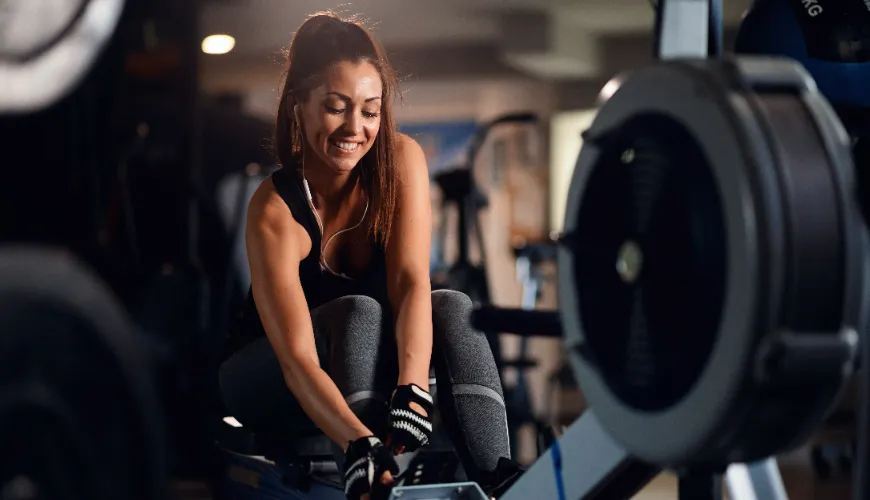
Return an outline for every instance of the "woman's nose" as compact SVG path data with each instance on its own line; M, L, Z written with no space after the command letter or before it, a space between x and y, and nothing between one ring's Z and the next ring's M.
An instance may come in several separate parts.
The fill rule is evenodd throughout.
M349 114L346 123L346 128L349 133L356 135L362 132L362 126L363 122L361 114L362 113L354 112Z

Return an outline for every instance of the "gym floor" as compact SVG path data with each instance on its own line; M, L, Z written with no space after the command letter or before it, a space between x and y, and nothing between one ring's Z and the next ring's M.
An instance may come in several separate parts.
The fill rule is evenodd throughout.
M791 454L781 457L778 461L788 495L789 500L825 500L845 498L849 498L850 490L849 479L845 477L834 477L824 480L820 480L813 471L810 462L808 449L800 449ZM632 500L675 500L677 493L677 480L675 476L666 473L658 477L636 496Z
M850 487L848 478L841 476L820 480L813 471L810 462L808 449L800 449L793 453L780 458L779 462L780 468L790 500L825 500L843 498L849 498ZM677 496L677 481L675 476L665 473L658 477L639 493L632 500L675 500ZM178 500L211 500L208 490L204 484L192 482L176 482L173 486L173 499Z

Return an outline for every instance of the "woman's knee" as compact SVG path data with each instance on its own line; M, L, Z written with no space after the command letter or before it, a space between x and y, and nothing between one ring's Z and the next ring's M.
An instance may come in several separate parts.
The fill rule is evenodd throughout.
M362 295L350 295L337 298L315 309L314 314L317 317L327 317L345 323L353 321L357 321L374 319L380 321L383 313L383 308L377 300L371 297Z
M470 344L484 346L488 349L488 343L485 334L472 327L470 319L473 309L473 303L467 295L461 292L450 290L437 290L432 292L433 330L434 339L436 344L446 347Z
M327 334L333 347L337 347L349 342L354 343L351 347L363 349L371 348L378 345L383 326L384 313L382 305L375 299L367 296L357 295L351 295L335 299L317 308L313 312L312 317L315 329Z
M325 355L327 360L325 368L345 397L355 397L360 394L367 395L364 399L372 397L369 393L380 389L385 384L384 380L393 377L389 376L395 363L390 361L397 358L393 345L385 327L386 315L383 306L374 299L366 296L353 295L339 298L317 308L312 315L315 330L327 339L328 351Z
M440 325L461 325L470 327L470 318L473 308L473 303L469 296L461 292L453 290L436 290L432 292L432 301L433 321L436 325L436 329Z

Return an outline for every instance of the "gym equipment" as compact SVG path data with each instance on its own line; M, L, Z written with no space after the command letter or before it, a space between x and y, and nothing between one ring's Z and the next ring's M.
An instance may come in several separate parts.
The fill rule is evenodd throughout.
M451 451L436 451L423 449L413 458L406 469L397 479L395 485L391 488L389 500L489 500L478 485L473 482L456 482L455 478L459 464L458 457Z
M317 500L345 500L345 496L341 481L341 472L333 454L335 450L332 442L324 433L300 437L293 435L290 428L286 434L260 433L246 428L232 416L226 416L222 420L216 434L215 446L218 456L211 478L212 489L216 500L251 500L286 496L293 498ZM400 466L409 466L408 458L426 455L420 459L426 463L427 471L441 470L440 475L448 474L443 469L451 464L454 472L458 461L453 451L433 451L439 428L431 446L420 452L404 454L397 457ZM437 380L431 370L429 383L432 395L437 399ZM421 486L408 480L406 486Z
M292 498L309 498L319 500L345 500L340 472L334 459L331 441L323 435L301 439L282 436L256 434L246 429L231 416L223 419L217 438L221 464L212 482L212 490L216 500L237 500L287 497Z
M703 59L710 51L708 34L698 32L718 9L715 4L700 0L659 3L660 64L633 73L606 99L585 139L572 182L559 254L560 309L566 345L578 381L591 407L503 498L509 500L550 494L557 498L599 497L602 487L626 483L619 471L643 463L680 472L680 497L719 498L722 477L734 498L751 487L757 498L785 498L772 455L800 444L825 416L854 367L860 333L868 328L866 303L870 289L867 233L860 215L850 137L808 73L794 61L773 58ZM866 498L866 492L856 479L856 498ZM690 24L695 38L679 36Z
M77 260L65 252L29 246L0 248L0 330L4 338L0 356L0 427L3 431L0 489L4 498L51 498L75 500L109 500L120 499L163 500L167 495L166 461L162 417L147 362L149 348L132 328L120 306L104 285Z
M456 207L458 219L458 255L456 260L447 270L443 279L433 279L433 287L453 289L466 293L475 303L485 306L491 303L487 275L485 247L478 212L487 206L488 202L485 195L480 191L474 180L474 168L478 154L492 131L500 126L508 124L535 124L539 118L533 113L516 113L501 116L481 126L473 136L463 165L443 171L433 177L443 194L442 205L442 220L446 220L447 209L452 205ZM518 437L517 431L524 424L534 422L526 389L523 371L535 365L525 359L526 342L524 338L517 360L505 360L502 354L498 329L484 329L497 366L503 379L506 369L515 368L519 376L516 388L504 387L510 433L511 446L515 454ZM435 256L435 262L443 262L443 243L446 239L446 224L442 223L436 236L434 246L440 254ZM474 236L480 255L479 264L473 264L470 260L469 236ZM542 248L517 249L518 255L524 252L531 252L529 256L536 259ZM536 283L526 282L527 293L531 293L533 297L537 295Z
M804 439L835 400L851 367L866 316L863 309L866 241L856 201L848 138L807 74L794 62L770 59L741 59L733 61L664 63L636 73L604 104L589 132L572 182L559 265L567 279L560 280L560 305L568 350L585 396L611 434L638 458L660 464L722 464L760 460ZM800 397L789 393L799 385Z
M458 255L456 261L448 267L443 279L434 281L433 286L461 291L469 296L477 304L490 304L490 292L487 279L486 254L479 217L479 211L487 206L488 201L474 181L474 168L478 154L492 131L497 127L507 124L528 124L537 122L538 117L531 113L515 113L501 116L481 126L472 137L464 164L441 172L435 176L434 180L443 193L442 206L442 220L446 220L446 214L449 206L456 205L458 220ZM488 332L487 336L501 374L503 371L503 362L497 332ZM437 262L444 262L443 251L446 238L446 224L442 223L436 236L434 245L440 253L433 258ZM480 256L480 263L476 265L470 261L469 237L471 234L476 240Z
M521 335L517 357L504 364L506 368L516 369L516 381L514 386L505 388L505 401L511 407L508 411L512 453L517 454L516 445L519 439L519 429L526 425L533 425L538 435L543 436L549 433L548 426L534 415L526 378L526 370L537 366L536 361L527 357L529 336ZM546 241L542 242L520 244L514 247L516 262L517 279L522 285L521 310L530 311L535 309L540 298L542 285L545 278L540 267L543 263L556 261L556 242ZM538 456L549 446L550 436L545 437L546 446L539 446Z
M0 5L3 15L0 19L0 80L3 86L0 95L0 114L35 112L46 108L70 93L86 75L114 32L124 6L124 0L90 0L68 1L30 0L26 1L4 0Z

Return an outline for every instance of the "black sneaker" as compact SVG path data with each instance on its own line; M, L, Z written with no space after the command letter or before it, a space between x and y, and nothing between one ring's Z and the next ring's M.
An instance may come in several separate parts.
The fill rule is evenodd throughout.
M481 485L484 492L488 497L497 499L502 495L526 472L527 468L512 460L502 457L500 457L496 469L492 472L485 485Z

